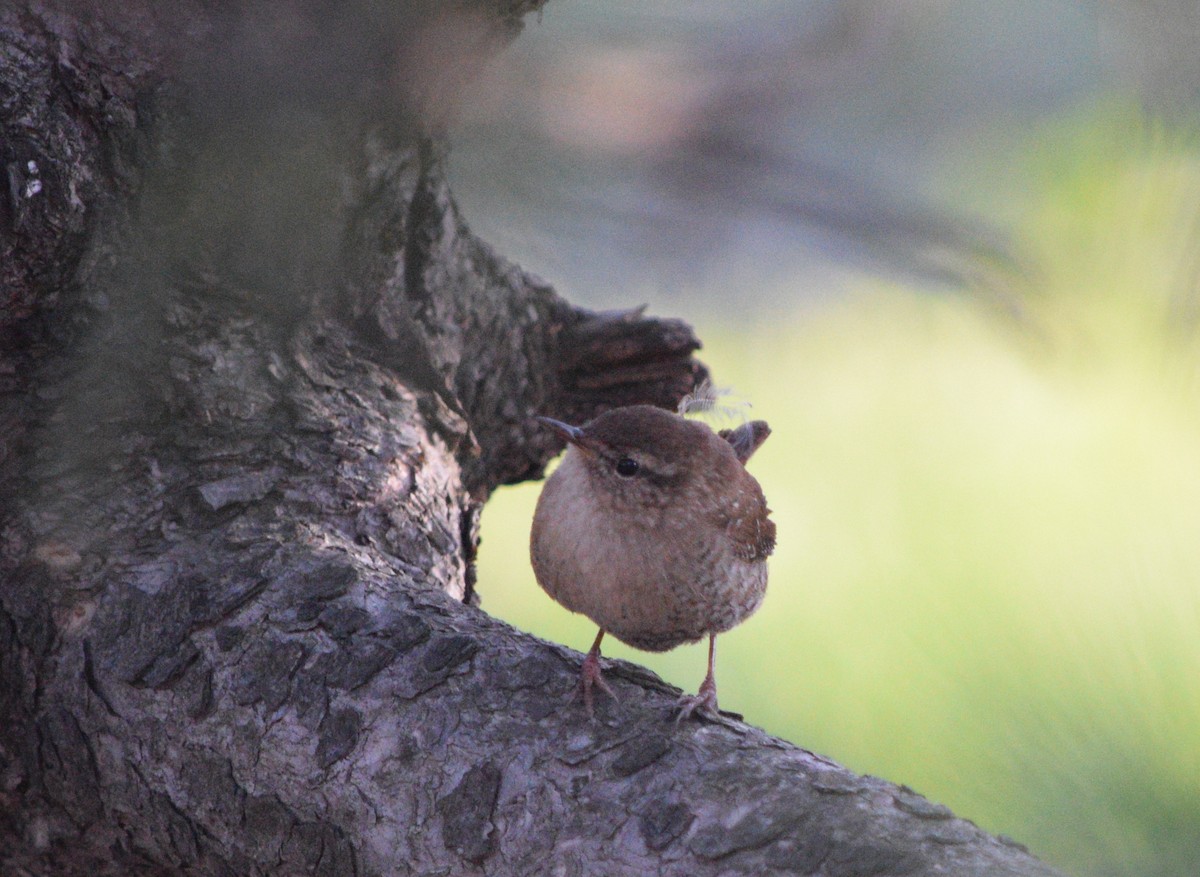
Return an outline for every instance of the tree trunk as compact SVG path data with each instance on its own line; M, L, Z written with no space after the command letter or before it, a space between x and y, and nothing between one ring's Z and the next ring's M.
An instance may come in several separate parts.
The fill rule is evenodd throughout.
M268 6L200 0L175 4L21 0L0 10L0 161L9 185L0 210L0 865L3 875L248 874L871 874L1048 875L1051 869L907 790L861 776L732 719L671 723L675 692L644 670L621 664L611 676L620 696L592 721L568 702L580 656L512 629L476 608L473 562L480 505L497 484L536 477L559 447L533 414L580 421L610 406L642 401L671 407L703 373L692 331L680 321L581 311L473 237L458 214L444 178L446 116L475 66L516 34L530 2L442 3L296 0Z

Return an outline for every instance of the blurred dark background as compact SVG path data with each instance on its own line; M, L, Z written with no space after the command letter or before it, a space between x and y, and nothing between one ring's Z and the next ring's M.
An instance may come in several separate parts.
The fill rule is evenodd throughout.
M503 250L546 273L584 300L618 303L648 289L670 295L685 280L714 301L729 303L722 284L809 275L813 294L848 266L959 283L983 267L962 260L1005 256L1002 217L945 186L945 165L971 160L985 173L999 174L1017 139L1039 120L1118 89L1168 107L1194 95L1186 68L1173 69L1160 32L1175 35L1174 54L1195 70L1192 46L1148 5L1063 2L813 2L570 2L555 0L495 67L459 125L455 166L460 197L478 229ZM762 296L738 295L739 306L764 306ZM1173 18L1186 19L1190 4L1176 3Z

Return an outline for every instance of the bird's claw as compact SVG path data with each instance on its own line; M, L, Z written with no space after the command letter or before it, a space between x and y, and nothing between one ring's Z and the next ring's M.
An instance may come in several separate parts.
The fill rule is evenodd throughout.
M677 702L678 712L675 719L676 725L697 712L714 716L719 715L716 688L715 683L710 679L706 679L696 695L684 695Z

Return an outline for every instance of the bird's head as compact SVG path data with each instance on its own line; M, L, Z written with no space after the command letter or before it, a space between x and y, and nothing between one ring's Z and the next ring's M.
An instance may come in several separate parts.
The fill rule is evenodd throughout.
M704 424L652 406L636 405L611 409L579 427L544 417L538 418L557 432L572 448L595 490L603 492L618 503L655 507L669 506L688 490L686 485L735 477L737 470L742 469L740 447L758 446L765 438L766 426L760 420L758 430L742 435L744 427L718 435Z

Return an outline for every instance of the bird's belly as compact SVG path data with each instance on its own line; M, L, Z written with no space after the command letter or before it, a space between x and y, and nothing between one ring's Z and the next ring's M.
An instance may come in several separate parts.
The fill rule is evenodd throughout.
M561 514L547 520L541 543L534 553L537 580L550 595L568 609L587 615L598 625L629 645L649 651L663 651L733 627L759 607L765 591L767 575L765 562L738 559L720 540L699 541L687 533L670 534L671 538L655 541L655 551L647 551L645 533L624 533L605 528L578 505L548 511ZM559 526L576 535L574 540L555 538Z
M617 638L633 646L650 651L665 651L684 643L698 640L710 633L719 633L731 629L757 609L765 593L766 579L766 564L734 560L718 569L689 578L679 575L682 569L694 569L692 564L677 561L674 565L647 563L646 574L624 583L618 590L619 598L616 602L620 615L608 628Z

